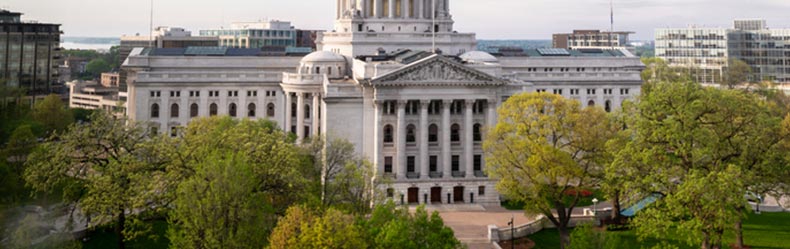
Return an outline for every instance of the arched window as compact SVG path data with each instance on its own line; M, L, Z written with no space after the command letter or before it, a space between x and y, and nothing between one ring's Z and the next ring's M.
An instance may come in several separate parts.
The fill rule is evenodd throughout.
M384 128L384 137L383 142L386 143L391 143L394 141L393 138L393 127L390 125L386 125Z
M321 72L320 67L316 67L315 70L315 74L320 74Z
M235 103L231 103L229 106L229 115L232 117L236 117L237 115L237 105Z
M155 103L155 104L152 105L151 110L151 118L159 118L159 115L160 109L159 105Z
M216 103L213 103L210 105L209 116L216 116L218 113L218 107Z
M275 115L275 104L273 103L269 103L267 106L267 116L270 117L274 117Z
M456 124L453 124L451 127L451 142L460 142L460 125Z
M248 106L248 117L255 117L256 115L256 105L254 103L250 103Z
M482 139L481 129L481 125L479 124L475 124L473 128L473 133L474 141L476 142L480 142Z
M605 111L607 112L611 112L612 108L612 105L610 100L606 100L605 105Z
M595 106L595 102L592 100L591 99L588 103L589 108L590 107L594 107Z
M311 115L311 111L310 111L311 109L309 105L305 105L304 108L305 112L304 113L304 117L305 119L309 119Z
M435 124L431 124L429 127L429 133L428 138L429 142L438 142L438 126Z
M190 107L190 117L192 117L193 118L198 116L198 109L199 109L197 104L195 103L193 103Z
M406 142L408 143L412 143L416 142L416 134L415 136L416 131L416 127L413 125L408 125L406 129Z
M173 104L172 103L170 112L171 114L171 118L178 118L179 116L179 105L177 104Z

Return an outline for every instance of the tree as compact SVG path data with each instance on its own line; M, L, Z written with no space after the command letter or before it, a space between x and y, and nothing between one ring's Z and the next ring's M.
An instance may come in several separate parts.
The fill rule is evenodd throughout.
M278 220L277 225L271 234L269 241L271 248L300 248L300 238L303 232L302 227L303 224L311 224L316 218L314 211L303 205L296 205L288 208L286 215Z
M723 85L730 89L733 89L739 85L746 83L749 83L749 77L752 72L752 68L745 62L741 60L735 59L730 59L727 68L723 71L724 77Z
M85 67L86 72L90 73L93 77L97 77L101 75L103 73L108 72L113 69L112 68L111 66L105 59L101 58L96 58L87 63Z
M664 197L656 205L637 216L633 223L640 235L663 238L670 229L675 230L690 244L701 244L703 248L716 248L721 246L721 235L745 215L745 192L755 181L754 172L761 171L757 167L767 166L765 159L774 143L768 141L777 136L778 122L761 98L739 91L705 88L691 81L654 83L652 91L643 95L634 116L632 139L624 149L618 153L618 159L623 167L629 167L626 187L644 195L659 193Z
M250 163L243 153L212 153L207 159L196 166L196 174L179 185L177 193L178 197L174 203L169 218L171 225L168 232L172 247L177 248L261 248L265 245L269 230L262 226L268 222L270 209L265 206L267 194L255 190L259 187L255 172L257 167Z
M24 164L28 156L37 143L36 138L29 125L24 125L18 127L12 134L7 145L0 152L0 197L0 203L16 203L30 195L28 191L25 187L25 183L22 177L24 173Z
M393 219L383 225L381 229L375 234L370 235L376 240L376 248L408 248L412 249L425 248L438 248L451 249L461 247L461 243L456 239L452 230L444 225L443 221L437 211L429 215L424 206L419 206L413 215L409 214L406 210L390 209L395 210L395 214L391 216Z
M562 248L568 247L570 240L568 226L573 210L582 198L581 191L576 191L570 198L566 198L569 190L586 189L596 187L603 171L602 164L605 143L617 131L617 127L610 124L605 112L599 108L590 107L582 109L578 101L565 99L558 95L546 93L526 93L513 96L500 108L498 123L489 133L484 144L487 166L486 171L493 179L499 179L497 189L507 197L526 203L525 211L545 215L559 230Z
M54 137L42 144L30 156L26 164L25 179L32 190L48 193L61 193L64 201L73 202L87 215L92 217L90 225L95 226L114 221L115 231L118 237L118 248L124 248L125 241L138 235L130 225L135 224L136 219L127 217L141 210L146 210L155 205L145 198L148 189L151 172L157 170L161 165L150 146L146 144L148 138L143 125L136 123L127 124L127 120L116 119L103 112L96 112L91 118L91 122L73 126L60 136Z
M48 96L41 101L36 103L32 113L33 119L38 122L44 125L48 133L49 132L57 132L64 131L74 120L73 113L64 105L59 96L54 94Z
M213 247L229 241L238 243L255 233L259 239L247 241L251 245L265 244L266 235L273 229L278 214L283 214L289 206L304 199L306 180L302 174L305 167L300 159L301 155L291 139L272 122L264 120L257 121L245 120L238 121L228 117L213 117L193 120L183 131L183 137L172 139L166 138L158 150L165 154L168 161L165 172L154 175L162 194L160 202L172 207L169 219L175 230L169 233L171 241L179 241L180 245L191 247ZM254 227L247 221L223 218L222 222L205 218L215 218L222 213L227 214L251 213L257 216L249 218L256 222ZM246 175L231 174L222 170L236 170L228 162L239 165ZM208 236L209 231L214 234L210 241L197 240ZM239 181L239 186L230 185L234 181ZM218 161L226 163L216 165Z
M350 215L344 214L340 211L333 209L328 209L323 215L312 222L302 224L302 233L300 237L300 248L330 248L345 249L368 248L370 241L364 240L364 232L356 223L356 218Z
M332 138L326 143L319 139L313 141L321 147L314 154L315 162L319 165L315 166L320 169L321 197L323 205L327 207L331 206L339 209L361 214L369 212L377 192L379 183L373 181L375 174L372 164L361 156L356 154L353 144L344 139Z

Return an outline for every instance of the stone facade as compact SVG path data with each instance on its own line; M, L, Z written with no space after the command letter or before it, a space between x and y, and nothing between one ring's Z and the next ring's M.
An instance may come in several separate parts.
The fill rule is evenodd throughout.
M229 50L225 56L192 56L136 49L123 66L130 71L129 116L135 120L148 122L153 130L175 134L193 118L220 115L257 119L265 118L277 122L284 130L293 132L300 139L318 135L344 138L355 144L357 152L373 162L378 173L377 179L392 183L384 190L395 202L422 203L478 203L499 206L500 196L495 189L495 180L484 175L485 161L481 143L487 128L496 124L496 108L513 95L524 92L548 91L610 110L621 107L623 101L638 95L641 89L640 73L644 66L639 59L626 53L621 56L604 56L600 54L499 56L471 50L474 43L463 45L470 51L464 52L449 45L436 44L443 54L429 52L424 39L408 40L367 41L371 45L356 45L354 31L342 42L324 37L324 50L304 56L264 56L252 54L241 56ZM366 20L371 17L352 11L338 11L340 28L347 23L343 20ZM410 15L406 18L395 16L398 22L421 24L426 15ZM354 7L366 2L338 1L340 7ZM448 1L438 1L445 9ZM450 14L440 10L447 19ZM371 18L372 23L383 17Z

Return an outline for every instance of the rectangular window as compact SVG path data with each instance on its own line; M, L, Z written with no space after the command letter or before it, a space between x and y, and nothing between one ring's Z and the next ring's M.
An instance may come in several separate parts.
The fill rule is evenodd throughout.
M391 157L385 157L384 167L384 172L387 173L392 173L393 162L393 158Z
M247 91L247 97L257 97L257 91Z
M460 156L456 155L453 155L452 158L452 162L451 167L452 165L452 170L453 172L457 172L460 171Z
M170 91L170 97L180 97L180 91Z
M596 93L596 89L594 89L590 88L592 89L587 89L587 95L595 95Z
M626 88L622 88L624 89L620 89L621 93L621 95L629 95L630 93L630 89Z
M411 173L415 173L415 166L416 168L415 162L415 158L414 156L411 156L407 157L407 172Z
M390 188L388 188L386 192L387 194L387 198L393 198L394 196L394 189Z
M161 91L151 91L150 93L150 97L161 97Z
M579 89L571 89L570 92L571 95L579 95L579 91L580 93Z
M438 156L430 156L429 159L429 166L430 172L437 172L438 170Z
M557 95L562 95L563 93L563 89L553 89L553 93Z
M544 93L548 90L544 89L537 89L536 92L539 93Z
M480 196L484 196L485 194L485 186L479 186L478 191L478 195Z
M474 159L473 163L474 171L482 171L482 156L480 155L474 155Z

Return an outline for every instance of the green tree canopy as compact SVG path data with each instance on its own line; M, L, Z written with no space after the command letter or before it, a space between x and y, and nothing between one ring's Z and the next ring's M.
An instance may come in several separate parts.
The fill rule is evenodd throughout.
M305 195L305 180L302 174L305 166L300 159L301 155L291 139L270 121L235 120L229 117L213 117L193 120L182 132L182 137L171 139L165 138L159 149L168 160L166 173L154 176L162 190L162 202L175 204L170 211L169 217L174 230L169 233L171 241L177 241L179 246L202 248L212 248L226 244L231 245L264 245L268 234L274 226L278 214L284 213L289 206L302 200ZM217 216L231 214L250 214L249 221ZM237 166L242 173L225 172L234 171ZM250 240L251 236L257 236L258 240Z
M642 212L633 222L641 236L667 237L668 231L675 229L691 244L702 244L704 248L720 246L722 234L733 227L743 214L745 192L754 182L754 172L760 172L759 167L773 165L764 163L767 154L779 139L778 129L781 118L776 117L762 99L754 95L739 91L705 88L691 81L666 81L652 84L652 91L643 95L633 114L633 122L629 125L633 130L633 137L626 147L617 154L617 164L627 169L622 171L628 174L626 188L634 190L643 196L653 193L660 193L665 197L652 208Z
M41 123L46 128L47 132L58 132L65 131L68 126L74 122L73 114L62 101L59 96L54 94L48 96L41 101L37 102L33 109L32 116L35 121Z
M114 221L116 232L119 238L118 247L123 249L125 240L135 237L135 229L129 226L137 221L126 217L134 211L146 210L155 205L145 196L149 189L152 172L160 169L161 162L156 161L156 151L152 150L143 125L136 123L127 124L127 120L115 118L104 112L95 112L91 118L91 122L72 126L64 133L45 142L30 155L26 164L25 179L30 187L36 191L48 193L62 193L63 200L67 202L75 202L84 213L92 217L90 226L95 226Z
M531 213L544 214L557 227L561 235L563 248L570 243L568 224L573 210L581 199L579 190L568 200L568 191L576 189L589 189L597 186L602 175L605 144L619 128L610 123L605 112L599 108L590 107L582 109L578 101L566 99L558 95L546 93L524 93L510 97L498 111L499 119L496 126L489 133L484 144L487 166L486 170L491 177L499 180L496 187L502 194L514 200L526 203L525 210Z
M90 62L86 64L85 69L86 71L95 77L97 77L104 73L111 71L112 69L111 65L103 58L97 58L90 61Z

